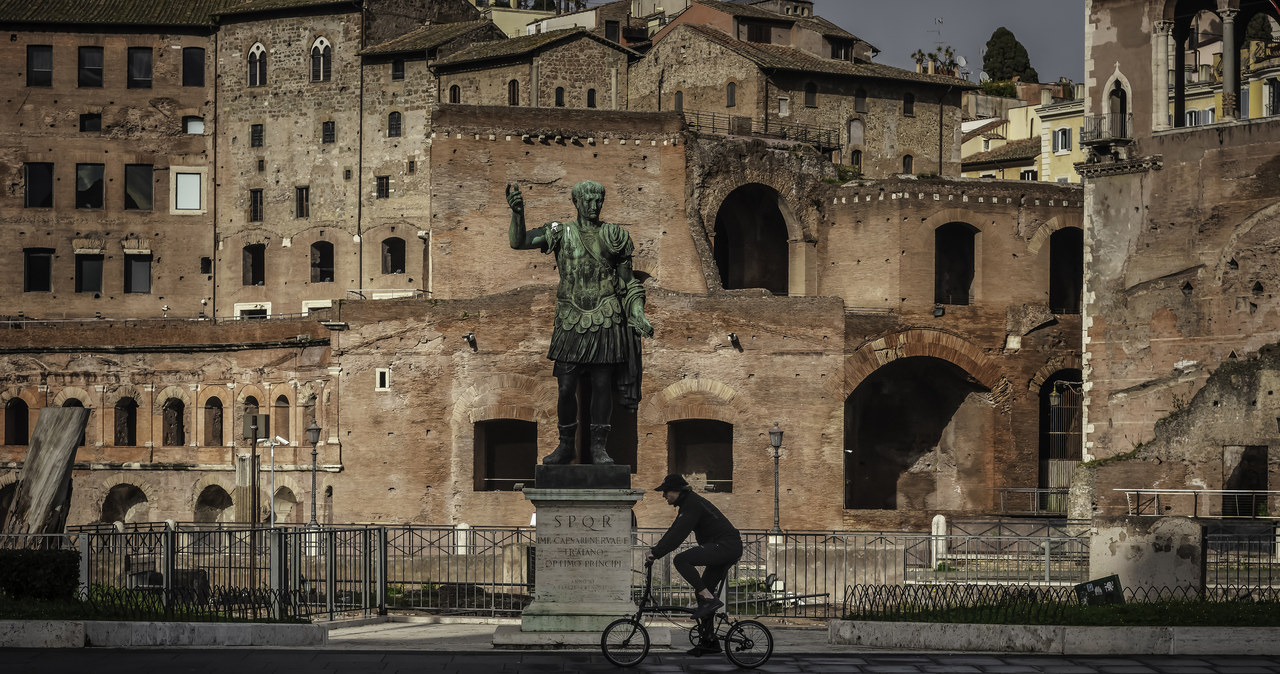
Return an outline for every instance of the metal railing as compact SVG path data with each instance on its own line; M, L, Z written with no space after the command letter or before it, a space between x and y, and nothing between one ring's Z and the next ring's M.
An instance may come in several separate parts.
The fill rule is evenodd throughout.
M1280 529L1274 533L1265 535L1219 535L1211 534L1206 537L1206 585L1236 592L1243 597L1269 588L1273 593L1280 592Z
M1280 518L1280 514L1270 503L1280 495L1278 490L1230 490L1158 489L1140 488L1136 489L1116 488L1112 491L1124 492L1127 512L1131 516L1179 516L1229 518L1274 519Z
M1098 115L1089 115L1085 117L1081 133L1081 142L1085 144L1132 140L1132 113L1110 113Z
M1062 516L1066 514L1069 489L1063 488L996 488L999 498L999 513L1009 515L1030 515L1035 516L1050 515Z
M689 128L700 133L767 137L812 144L821 149L834 149L842 146L839 130L831 128L799 123L783 123L773 120L757 120L749 116L736 116L719 113L690 110L684 110L682 114Z
M176 317L136 317L116 318L99 316L89 317L55 318L44 318L21 316L8 316L0 317L0 329L19 329L60 327L73 324L95 325L110 323L129 323L152 324L163 322L212 324L216 325L261 320L324 320L329 314L331 307L320 307L312 309L307 312L275 313L265 315Z

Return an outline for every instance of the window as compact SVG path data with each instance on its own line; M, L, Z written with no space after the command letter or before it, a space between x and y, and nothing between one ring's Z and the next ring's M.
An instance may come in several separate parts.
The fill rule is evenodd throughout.
M1199 121L1199 112L1195 110L1190 110L1185 112L1185 126L1189 127L1198 125Z
M248 58L248 77L247 75L248 86L252 87L265 86L267 83L267 54L264 46L260 42L251 48Z
M265 159L258 159L256 165L256 169L258 173L263 173L265 170Z
M903 115L910 117L914 116L915 95L909 92L903 95Z
M817 107L817 87L815 83L810 82L805 85L805 107L809 108L813 108Z
M389 368L377 368L375 371L375 391L386 391L390 390L389 385Z
M1023 180L1035 181L1038 180L1038 171L1034 169L1025 169L1020 172L1020 179Z
M726 107L736 107L736 83L730 81L726 86Z
M332 50L327 38L321 37L314 42L311 51L311 82L326 82L331 80L331 62Z
M62 404L62 408L84 408L83 402L77 398L67 398ZM82 431L77 441L77 446L85 446L85 433Z
M778 113L780 117L785 117L789 116L789 97L778 97Z
M24 292L52 292L52 265L54 253L54 249L46 248L25 248L24 252Z
M198 173L180 173L175 173L175 190L174 209L179 210L191 210L198 211L202 210L202 176Z
M78 48L78 87L103 87L103 48L99 46L83 46Z
M376 198L381 199L389 198L390 189L389 184L390 180L389 176L378 176L375 178L376 182Z
M513 79L508 82L507 91L508 89L508 106L515 106L519 105L519 84L517 80Z
M286 396L280 394L277 398L273 407L273 417L271 424L274 428L274 435L283 439L288 442L290 433L290 402Z
M136 433L138 404L132 397L121 397L114 406L114 445L119 446L136 446Z
M866 113L868 109L867 106L867 93L864 89L860 88L856 90L854 98L854 110L858 113Z
M416 160L408 160L407 165L407 173L412 174L416 173Z
M264 124L251 124L250 137L250 147L264 147Z
M1050 237L1050 276L1049 301L1051 311L1056 314L1080 314L1080 309L1084 275L1083 260L1083 230L1075 227L1065 227L1054 232Z
M102 289L102 280L104 256L100 254L75 254L75 293L100 293Z
M124 258L125 265L124 276L124 292L128 294L149 294L151 290L151 276L152 254L126 254Z
M162 446L185 446L185 425L184 421L185 405L180 398L168 398L162 406Z
M391 78L393 81L405 79L405 59L396 59L392 61L391 68Z
M555 90L555 99L554 97L556 107L565 107L565 91L563 87L557 87Z
M29 433L29 406L22 398L13 397L5 405L5 445L27 445Z
M596 92L597 91L593 88L588 89L586 97L586 104L587 108L593 109L597 107Z
M52 45L27 45L27 68L26 79L28 87L52 87Z
M251 244L243 247L242 252L242 285L249 286L263 286L265 281L265 244Z
M153 177L154 169L153 165L145 165L131 164L125 166L125 180L124 209L129 210L153 210Z
M153 55L151 47L130 47L127 51L127 87L133 89L152 89L152 72L153 68L152 61Z
M223 404L219 398L212 396L206 400L204 407L204 446L221 446L223 442Z
M310 266L312 283L325 283L334 281L334 248L332 243L325 241L320 241L312 244L310 252L311 256Z
M534 422L512 419L496 419L476 422L474 428L474 491L510 491L519 483L532 484L537 457L537 426Z
M309 218L309 186L299 186L295 188L295 218Z
M104 204L104 164L77 164L76 185L76 209L102 209Z
M674 110L677 112L683 112L683 91L676 91L674 95Z
M79 122L79 128L80 132L100 132L101 128L102 118L100 113L86 113L80 115Z
M853 61L853 47L851 42L843 40L830 39L831 54L831 58L836 60Z
M983 151L989 151L990 149L990 139L986 139L984 138L982 142Z
M202 256L200 259L200 274L213 274L213 267L212 258L207 256Z
M204 118L197 116L183 116L183 129L185 134L199 135L203 134L205 130Z
M452 85L449 89L449 95L448 102L452 104L458 104L461 102L460 89L459 85Z
M336 134L335 121L326 121L322 123L322 143L330 144L335 142Z
M935 231L935 303L947 305L969 305L975 275L975 241L978 230L967 223L953 222L938 227Z
M747 41L766 44L771 42L770 35L770 28L767 24L755 23L747 24Z
M902 162L902 173L906 174L910 174L914 172L913 167L913 159L912 155L904 155Z
M616 20L605 20L605 39L616 43L620 41L620 22Z
M383 240L381 244L382 274L405 274L405 241L398 237L390 237Z
M25 191L24 205L28 208L51 208L53 204L53 163L24 163Z
M388 137L401 137L402 133L402 114L397 111L389 113L388 118L388 122L387 129Z
M850 161L852 166L860 169L862 166L862 150L852 150L850 157Z
M732 493L732 477L733 455L732 450L733 428L731 424L715 420L693 419L668 422L668 472L696 478L692 482L697 482L700 476L705 482L707 491Z
M261 222L263 219L263 189L249 189L248 218L248 222Z
M1072 138L1071 128L1062 128L1054 131L1052 139L1052 150L1055 152L1068 152L1071 150Z
M182 71L182 86L197 87L203 87L205 80L205 49L198 47L185 47L182 51L183 60Z

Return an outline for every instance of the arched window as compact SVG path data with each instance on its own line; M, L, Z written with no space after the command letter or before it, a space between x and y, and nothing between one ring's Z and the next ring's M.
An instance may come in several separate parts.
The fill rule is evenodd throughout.
M259 414L259 403L255 396L247 396L242 404L242 419ZM249 423L242 421L243 432L246 437L250 434ZM260 429L257 435L263 435Z
M683 112L683 91L676 91L674 95L674 110L678 112Z
M273 430L273 437L283 438L287 442L290 438L290 401L284 394L277 397L274 405L272 422Z
M554 99L556 107L565 107L565 91L563 87L557 87L555 90L555 97Z
M210 396L206 401L204 407L204 446L219 447L223 445L223 404L219 398Z
M1121 139L1128 138L1127 93L1121 82L1117 80L1113 85L1108 97L1109 129L1111 138Z
M331 64L332 50L329 42L324 36L316 39L311 50L311 82L331 81Z
M84 406L83 402L76 398L69 398L63 402L62 407L65 408L83 408ZM86 444L85 439L85 432L82 430L77 443L78 446L83 446Z
M311 249L311 283L325 283L334 281L334 248L331 242L319 241L312 244Z
M593 88L587 90L586 102L587 108L597 108L596 90Z
M860 169L862 166L862 150L852 150L850 157L851 166Z
M146 522L149 509L148 499L145 493L135 485L127 484L117 484L110 489L103 501L101 509L100 521L108 523L121 522L129 523L138 522Z
M726 107L736 107L736 82L729 82L726 86Z
M405 241L398 237L388 237L381 242L382 274L405 274Z
M904 116L914 116L914 110L915 98L914 94L908 92L903 95L903 112Z
M257 43L250 49L248 59L248 86L253 87L266 86L267 82L267 55L265 47L261 43Z
M817 87L815 83L810 82L805 85L805 106L811 108L817 107Z
M777 295L787 295L790 289L789 270L788 216L792 214L784 198L773 188L757 183L751 183L737 188L725 197L716 215L712 252L724 290L763 288Z
M119 446L137 446L137 415L138 403L131 397L121 397L114 406L114 445Z
M719 493L731 493L733 485L733 425L722 421L701 419L668 421L668 473L684 475L695 483L702 482L706 484L706 490Z
M860 88L856 90L854 98L854 111L860 113L867 113L867 93L865 89Z
M453 104L457 104L461 103L460 87L456 84L449 87L449 103Z
M953 222L938 227L935 231L935 303L949 305L967 305L971 303L972 286L975 276L975 257L977 229L968 224L960 222Z
M25 401L20 398L14 397L7 402L5 408L5 445L27 445L29 434L29 407Z
M519 84L517 80L513 79L508 82L507 90L508 96L508 106L519 106Z
M210 523L223 521L225 516L232 513L233 501L230 496L220 485L209 485L202 490L197 500L194 513L194 522Z
M914 172L914 161L912 155L904 155L902 162L902 173L906 174L910 174Z
M175 398L170 398L162 405L162 422L163 426L162 437L163 446L185 446L185 429L184 420L185 406L181 399Z
M388 114L387 133L388 137L401 137L402 133L402 114L396 110Z
M1080 228L1068 227L1054 232L1050 238L1050 277L1049 300L1051 311L1057 314L1079 314L1083 282L1083 232Z
M251 244L243 247L242 252L242 285L251 286L260 286L265 284L265 244Z

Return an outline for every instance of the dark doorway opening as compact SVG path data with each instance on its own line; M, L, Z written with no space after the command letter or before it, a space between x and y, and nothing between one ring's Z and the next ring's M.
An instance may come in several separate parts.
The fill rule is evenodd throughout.
M194 522L207 523L224 521L224 516L230 512L234 504L229 494L221 487L217 485L211 485L204 488L198 497L194 513Z
M28 445L29 431L29 408L26 402L19 398L12 398L5 405L5 445Z
M69 398L63 402L62 407L65 408L84 408L83 402L76 398ZM85 432L82 430L77 443L78 446L84 446L86 443L85 436Z
M975 276L975 239L979 230L965 223L952 222L935 229L935 303L949 305L969 305L972 299L972 286Z
M1050 236L1050 308L1054 314L1079 314L1083 283L1083 230L1072 227L1058 230Z
M783 209L785 204L776 190L761 184L748 184L736 189L726 197L716 216L713 254L724 289L764 288L776 295L787 295L789 286L788 259L788 232Z
M138 405L134 398L125 397L118 400L114 409L114 445L119 446L136 446L137 414Z
M128 484L119 484L111 488L104 500L102 505L100 521L108 523L119 522L129 523L146 521L148 498L138 487Z
M1066 514L1067 494L1053 492L1070 488L1071 474L1082 458L1082 411L1083 401L1082 374L1080 370L1067 369L1058 371L1045 381L1039 392L1039 445L1038 488L1048 490L1037 497L1038 508L1052 514Z
M1268 447L1264 445L1254 446L1227 446L1223 448L1223 475L1224 493L1222 499L1222 516L1248 518L1268 515L1268 500L1269 494L1265 493L1268 488Z
M700 476L705 476L707 491L730 494L733 490L733 425L719 420L698 419L668 421L668 472L695 478L691 481L696 483Z
M185 404L178 398L168 398L162 407L162 420L163 426L162 441L164 446L184 446L186 441L185 428Z
M474 491L512 491L517 483L533 484L535 466L537 462L537 426L535 422L512 419L496 419L476 422L474 430Z

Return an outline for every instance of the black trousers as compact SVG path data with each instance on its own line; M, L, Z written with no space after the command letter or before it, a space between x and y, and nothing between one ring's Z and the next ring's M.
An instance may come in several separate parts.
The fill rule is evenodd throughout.
M674 567L698 594L704 589L709 589L714 593L725 578L729 569L740 559L742 552L742 544L740 540L714 541L686 550L676 555L673 560ZM699 565L705 568L700 575L696 569Z

